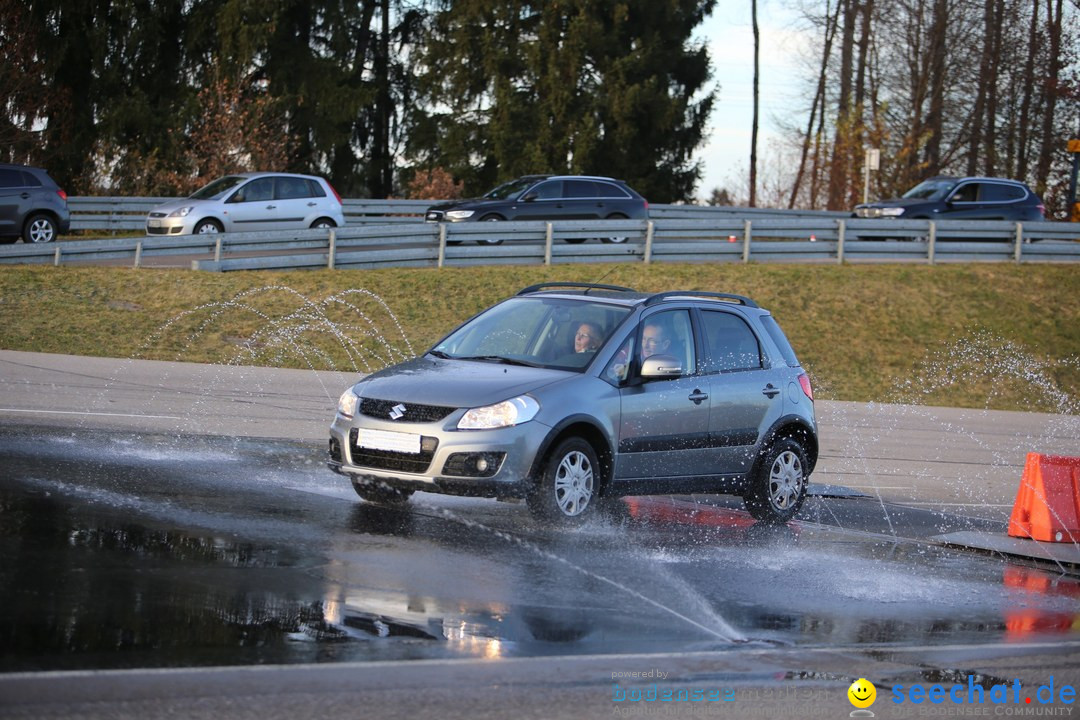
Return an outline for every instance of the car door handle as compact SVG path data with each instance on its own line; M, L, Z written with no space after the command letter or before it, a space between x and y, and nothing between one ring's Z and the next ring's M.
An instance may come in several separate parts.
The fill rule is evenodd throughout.
M267 210L271 210L276 209L276 205L269 205L265 207Z
M762 393L771 399L780 393L780 389L776 388L770 382L762 391Z
M309 207L313 207L317 205L317 203L313 201L311 201L307 203L308 208Z
M696 404L694 405L700 405L703 401L708 399L709 395L704 393L697 389L695 389L687 398Z
M24 192L20 194L21 199L28 199L31 197L30 193L26 192Z

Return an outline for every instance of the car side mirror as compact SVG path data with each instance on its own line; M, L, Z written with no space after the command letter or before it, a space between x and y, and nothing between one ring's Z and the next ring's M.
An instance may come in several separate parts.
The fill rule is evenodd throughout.
M539 198L539 194L534 191L526 194L522 197L522 202L532 202Z
M683 374L683 369L680 361L675 357L671 355L658 354L649 357L643 361L640 374L642 378L656 379L661 378L670 378L681 377Z

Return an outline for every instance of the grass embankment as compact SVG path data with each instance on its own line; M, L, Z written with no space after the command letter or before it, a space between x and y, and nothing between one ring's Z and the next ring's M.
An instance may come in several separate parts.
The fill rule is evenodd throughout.
M651 291L686 288L747 294L775 314L814 380L818 398L1080 413L1080 271L1076 267L1037 265L861 266L661 265L579 266L213 274L177 270L13 267L0 270L0 348L70 354L205 362L370 370L422 350L463 319L531 283L556 280L599 281Z

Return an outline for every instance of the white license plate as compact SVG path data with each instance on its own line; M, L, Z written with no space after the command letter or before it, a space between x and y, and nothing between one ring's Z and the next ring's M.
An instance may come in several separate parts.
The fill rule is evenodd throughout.
M161 227L161 220L153 219L149 219L147 223L148 227L156 228Z
M421 450L421 436L417 434L404 433L369 429L360 429L358 432L357 445L364 448L413 454L419 454Z

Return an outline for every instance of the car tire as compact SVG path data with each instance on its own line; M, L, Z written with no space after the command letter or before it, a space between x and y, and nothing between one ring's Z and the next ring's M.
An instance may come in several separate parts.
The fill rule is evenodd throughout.
M802 506L806 496L808 477L806 470L808 462L805 450L799 442L789 437L783 437L772 443L757 466L751 478L751 485L743 497L745 507L755 519L764 523L775 524L785 523L791 520Z
M223 232L223 227L220 222L213 219L204 219L195 224L193 231L193 234L219 234Z
M480 219L481 222L495 222L504 221L504 218L498 215L493 214L489 214ZM499 238L500 239L491 239L478 241L478 244L487 245L499 245L503 243L503 239Z
M58 229L56 223L51 216L44 214L35 214L30 217L24 226L23 235L23 239L25 243L30 244L46 243L54 241L58 233Z
M355 491L360 498L370 503L386 505L400 505L409 501L413 491L396 489L385 485L367 483L353 479L352 484Z
M629 238L628 236L616 236L614 237L604 237L600 238L601 242L611 244L623 244L627 242ZM613 220L624 219L628 219L627 216L619 213L611 214L605 219Z
M570 437L561 441L549 455L541 476L527 499L527 504L533 515L540 519L561 524L579 523L594 514L598 501L597 493L600 483L601 469L595 449L590 443L580 437Z
M314 221L310 226L311 229L329 229L337 227L336 222L329 218L323 217Z

